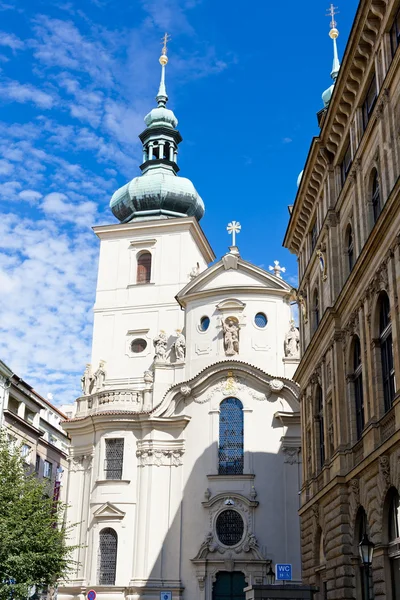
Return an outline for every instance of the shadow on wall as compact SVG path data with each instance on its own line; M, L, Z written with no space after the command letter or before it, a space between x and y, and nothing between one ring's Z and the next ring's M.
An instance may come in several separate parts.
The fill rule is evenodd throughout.
M246 585L264 583L270 563L282 562L293 563L293 578L299 582L301 577L299 520L297 516L301 466L298 461L286 461L282 450L277 454L257 452L246 452L244 457L245 475L220 476L215 474L218 463L218 446L215 442L196 459L193 445L187 444L183 465L180 458L170 456L167 461L154 459L138 466L137 501L133 567L128 595L132 598L145 598L160 599L160 591L171 591L173 599L181 597L212 599L213 585L218 578L218 587L225 587L218 573L244 573ZM127 585L128 575L121 566L121 554L128 550L123 546L131 542L121 531L116 578L116 585ZM225 577L227 586L231 584L233 596L226 590L225 596L235 597L234 589L240 579L233 575ZM185 437L207 435L206 431L190 431L193 421L187 427ZM266 428L266 436L270 435L270 424Z

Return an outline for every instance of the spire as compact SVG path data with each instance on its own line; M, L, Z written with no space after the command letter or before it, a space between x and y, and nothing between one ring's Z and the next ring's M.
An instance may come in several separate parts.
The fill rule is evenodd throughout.
M156 99L159 107L165 107L168 100L165 83L165 68L168 62L167 51L167 44L170 40L170 36L166 33L165 33L162 39L163 45L162 49L162 53L159 59L161 66L161 77L159 89Z
M335 82L339 73L340 65L338 57L337 44L336 40L339 35L339 31L336 27L337 24L334 18L337 13L337 8L331 3L328 14L327 16L331 16L329 37L333 40L333 50L334 56L333 61L333 65L331 73L331 77Z

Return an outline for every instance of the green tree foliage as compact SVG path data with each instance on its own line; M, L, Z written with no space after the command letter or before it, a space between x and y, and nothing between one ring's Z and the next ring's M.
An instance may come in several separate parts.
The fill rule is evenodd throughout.
M47 482L39 479L33 474L27 473L27 466L21 455L20 448L12 448L3 430L0 434L0 600L26 600L33 585L38 589L54 585L59 577L65 577L71 567L71 552L75 548L66 544L66 531L62 523L66 505L53 501L53 491ZM12 584L8 583L11 579L16 581Z

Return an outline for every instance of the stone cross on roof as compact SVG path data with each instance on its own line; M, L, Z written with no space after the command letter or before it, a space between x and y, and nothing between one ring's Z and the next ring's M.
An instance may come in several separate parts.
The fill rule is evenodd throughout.
M269 270L274 272L274 275L277 277L282 279L281 273L285 273L286 272L286 268L280 266L279 261L275 260L274 262L274 266L269 265Z
M232 235L232 246L235 247L236 245L236 234L239 234L241 230L241 226L239 222L235 221L233 221L228 224L227 229L228 233Z

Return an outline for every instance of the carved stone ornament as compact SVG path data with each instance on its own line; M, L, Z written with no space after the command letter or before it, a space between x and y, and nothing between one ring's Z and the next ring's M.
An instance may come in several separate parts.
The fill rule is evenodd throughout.
M144 372L144 382L147 384L149 384L153 383L154 377L152 371L150 371L148 370Z
M306 299L304 295L300 292L297 297L298 302L301 310L302 318L303 316L303 322L306 324L308 322L307 305Z
M388 486L390 485L390 460L388 456L384 455L384 456L379 457L379 472L382 479L385 485Z
M235 355L239 353L239 335L240 327L239 323L237 319L233 317L227 317L225 320L221 318L221 323L222 327L224 342L224 348L226 356L231 356Z
M185 338L180 329L179 329L175 332L177 333L177 337L174 343L174 346L175 354L177 362L183 362L185 358L186 348L186 342Z
M165 331L161 330L159 334L154 338L153 343L155 350L155 354L154 358L155 362L165 362L166 358L167 350L167 339Z
M298 328L295 325L293 319L290 323L290 327L288 331L285 336L284 347L285 357L294 358L299 358L300 354L300 337Z
M227 377L210 388L205 398L200 401L195 398L195 401L199 403L204 403L210 401L219 391L224 396L229 396L237 394L241 392L247 392L254 400L263 401L267 399L266 395L261 393L246 385L242 379L229 373Z
M152 466L158 466L156 467L165 466L181 466L183 463L182 459L183 453L183 449L177 450L169 450L165 449L161 450L157 449L158 450L137 450L136 455L138 458L138 462L140 467Z
M92 462L93 456L91 455L79 455L77 456L71 457L68 459L70 463L70 472L73 472L90 470L92 466Z
M281 381L277 379L272 379L268 384L268 388L267 399L272 402L277 400L277 396L272 395L274 394L278 394L284 387L284 383Z
M317 250L317 252L316 252L319 262L320 269L322 274L322 281L326 281L327 279L327 267L326 254L325 252L321 250Z
M185 397L189 397L191 393L192 390L190 386L185 384L186 385L182 385L180 389L181 394Z
M300 463L299 462L299 456L300 448L298 447L284 447L282 450L284 454L284 463L287 463L291 465Z
M81 382L82 392L84 396L89 395L91 392L91 386L93 379L92 370L92 366L88 363L86 366L84 373L81 378Z

